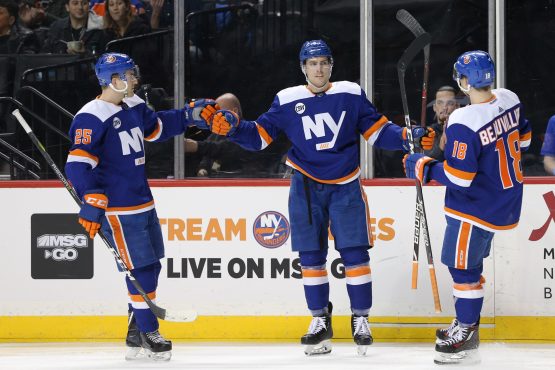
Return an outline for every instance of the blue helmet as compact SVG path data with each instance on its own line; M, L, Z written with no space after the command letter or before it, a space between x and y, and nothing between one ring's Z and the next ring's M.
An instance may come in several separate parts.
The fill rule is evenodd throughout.
M309 41L306 41L301 48L299 55L301 66L308 59L316 57L328 57L333 65L333 59L332 55L331 50L326 43L322 40L313 40Z
M495 76L495 68L494 63L491 57L487 52L478 50L466 52L459 57L454 65L453 78L456 81L460 80L463 76L467 77L468 85L475 88L479 88L489 86L493 84Z
M133 60L127 54L113 53L106 53L101 55L95 66L95 72L101 86L108 86L111 82L113 75L117 75L121 80L126 81L127 79L125 73L130 70L132 70L137 78L139 77L138 70Z

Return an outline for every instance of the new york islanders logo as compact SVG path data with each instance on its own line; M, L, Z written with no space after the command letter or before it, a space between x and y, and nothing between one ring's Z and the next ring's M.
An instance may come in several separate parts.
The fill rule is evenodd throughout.
M463 63L465 64L469 64L471 61L471 57L468 55L467 55L463 57Z
M117 59L115 55L108 55L105 59L105 63L110 64L114 63Z
M284 244L288 240L290 233L290 224L286 217L280 213L275 211L266 211L258 216L254 222L253 227L253 234L257 242L265 248L277 248Z

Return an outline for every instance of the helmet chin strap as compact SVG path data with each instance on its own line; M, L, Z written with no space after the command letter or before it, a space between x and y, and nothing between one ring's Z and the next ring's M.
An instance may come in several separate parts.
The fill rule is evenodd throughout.
M460 80L460 78L456 78L457 84L461 91L467 95L472 87L471 85L467 84L468 87L466 89L462 87Z
M123 89L117 89L111 82L109 85L110 88L114 91L118 93L124 93L124 97L127 97L128 84L127 81L123 80L122 81L124 82L125 86Z

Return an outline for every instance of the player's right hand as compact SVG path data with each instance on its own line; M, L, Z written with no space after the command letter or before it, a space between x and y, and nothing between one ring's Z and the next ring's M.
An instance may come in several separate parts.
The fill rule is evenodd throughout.
M220 106L214 100L210 99L197 99L190 102L185 108L185 115L188 126L196 126L200 129L210 130L210 123L216 111L220 109Z
M79 222L85 229L88 232L91 239L95 237L100 228L102 219L108 204L108 199L102 190L98 189L86 192L83 198L84 202L79 213Z
M234 134L240 124L240 119L236 113L232 111L226 110L219 110L215 115L212 121L211 130L214 133L223 136L230 136Z
M421 184L425 184L430 181L429 171L431 165L438 161L421 153L415 153L413 154L406 154L403 159L403 164L407 178L418 179Z

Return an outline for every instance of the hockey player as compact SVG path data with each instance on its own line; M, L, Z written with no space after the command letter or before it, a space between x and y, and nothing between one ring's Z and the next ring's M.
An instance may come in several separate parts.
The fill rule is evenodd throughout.
M437 330L435 362L439 364L464 362L469 363L478 361L479 331L480 314L484 298L483 259L489 255L494 232L516 227L520 217L523 189L523 177L520 152L530 147L531 129L522 112L522 106L516 94L504 88L492 90L495 74L494 64L489 54L482 51L470 51L461 55L454 65L454 78L462 91L469 96L471 105L455 110L449 118L446 130L445 162L439 162L422 154L405 155L405 170L408 178L418 178L423 184L432 179L446 185L445 208L447 225L444 237L441 260L448 267L454 282L453 292L455 305L456 317L448 328Z
M280 131L284 132L292 143L286 163L294 169L289 196L289 213L292 235L292 248L300 257L306 301L313 318L307 333L301 339L307 355L328 353L332 350L329 341L333 335L331 323L332 306L329 300L329 286L326 265L328 250L328 227L334 236L335 246L344 261L347 288L352 312L352 334L361 354L366 353L366 347L373 342L368 316L372 303L372 283L368 250L372 245L368 207L365 194L360 182L359 153L358 145L361 135L371 144L385 149L400 150L406 142L406 130L392 123L374 107L358 84L346 81L330 82L333 65L332 52L323 40L306 41L300 51L300 67L308 84L285 89L277 93L270 109L255 121L240 120L234 112L224 110L216 112L211 125L212 132L225 136L249 150L262 150L275 140ZM413 134L426 150L431 148L435 134L432 129L414 128Z
M151 299L155 301L158 278L161 268L160 259L164 258L164 248L161 230L145 171L145 154L143 141L161 141L182 133L188 125L195 125L201 128L209 128L201 116L204 107L214 101L202 100L192 103L184 109L154 112L147 107L144 101L133 93L138 84L138 69L131 58L124 54L109 53L101 56L96 64L96 75L102 88L102 94L96 99L88 103L76 114L69 131L72 142L65 169L67 176L84 202L79 215L79 221L93 239L100 228L117 249L126 265ZM126 358L133 359L145 356L157 360L170 360L172 343L160 336L158 321L136 289L126 277L130 301L129 308L129 325L126 343L129 348Z

